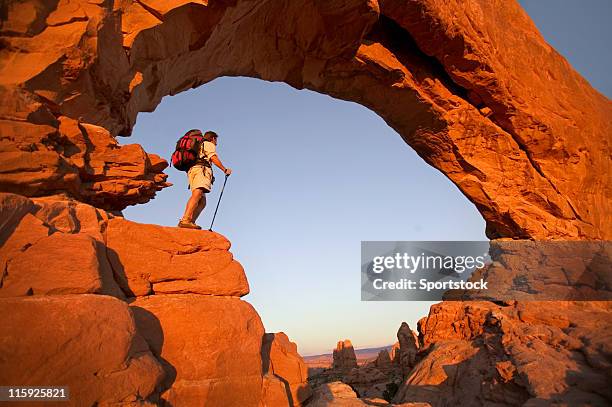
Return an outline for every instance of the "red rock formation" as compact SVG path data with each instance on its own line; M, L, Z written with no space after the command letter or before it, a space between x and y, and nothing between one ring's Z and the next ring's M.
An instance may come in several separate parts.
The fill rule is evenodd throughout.
M164 376L162 368L136 329L132 316L126 303L110 296L85 294L75 295L43 295L41 296L5 298L0 299L0 310L2 317L0 324L0 341L2 345L0 352L0 384L17 386L69 386L70 400L79 405L134 405L151 395Z
M57 196L37 199L0 192L0 211L3 220L0 226L2 273L0 283L0 313L11 316L0 321L0 341L8 346L0 348L1 383L28 385L69 384L74 398L81 404L159 402L177 406L199 404L204 400L212 405L258 406L262 387L262 339L264 331L260 318L251 306L238 298L249 291L244 272L228 251L230 244L222 235L206 231L193 231L134 223L82 203ZM303 364L295 348L283 343L294 362ZM282 371L296 385L296 378Z
M336 347L333 352L333 358L332 369L345 373L350 371L352 369L357 367L357 360L354 349L350 340L346 339L343 341L339 341Z
M129 135L139 111L152 111L164 96L196 87L224 75L249 76L306 88L364 105L379 114L422 158L446 175L484 215L489 238L538 239L608 239L612 236L611 199L608 172L612 127L612 103L589 86L543 39L516 1L365 0L266 2L237 1L167 2L152 0L109 2L25 0L4 5L0 33L0 191L18 193L0 197L1 294L4 314L9 305L16 318L38 317L65 305L66 295L96 299L82 308L96 310L83 318L83 327L95 327L92 318L111 318L122 309L116 332L87 331L102 338L122 338L119 356L143 376L118 386L109 375L73 379L84 390L77 396L91 403L136 403L168 396L178 405L206 393L213 401L221 397L207 382L228 386L237 370L224 353L220 369L193 367L179 348L188 321L165 312L165 305L176 312L195 297L247 331L245 348L225 343L220 347L250 363L261 362L255 344L263 331L253 310L237 298L249 291L242 269L232 259L222 238L205 232L177 234L173 229L133 224L120 219L112 212L150 199L166 184L165 161L135 145L120 145L115 137ZM435 307L420 329L424 352L397 397L453 403L470 391L470 400L505 403L563 401L571 404L611 402L603 384L611 340L604 335L611 314L609 307L595 303L497 304L483 302L470 305L448 303ZM150 347L160 359L167 355L176 363L176 377L163 359L166 379L158 390L160 364L142 370L126 342L139 342L120 299L154 294L135 300L158 312L170 348L164 349L143 318ZM2 354L0 370L23 379L27 367L43 363L42 373L53 375L60 371L40 361L44 344L23 332L24 320L4 319L1 332L14 346L13 352L32 356L23 363ZM127 371L114 359L106 366L83 342L74 342L74 372L90 372L90 365L114 372ZM245 393L259 386L257 368L250 365L244 369L244 388L227 396L244 405L257 405L261 391L247 401ZM161 252L122 238L122 234L151 235ZM191 276L172 268L197 261L207 262ZM80 334L79 330L59 333L48 342L52 346ZM209 334L226 340L233 332L227 323ZM211 321L187 314L206 331ZM70 247L74 258L57 254ZM62 315L52 317L66 325ZM181 252L183 244L194 250ZM147 255L169 268L163 269ZM227 279L215 278L222 271Z
M316 388L311 401L309 403L309 407L325 407L333 405L333 406L346 407L356 407L367 406L368 404L363 401L358 399L357 395L349 385L341 382L332 382L330 383L326 383Z
M285 333L268 333L264 335L262 350L264 381L264 386L261 403L265 406L299 406L311 396L312 391L307 381L308 375L306 365L303 359L298 353L296 344L290 341Z
M154 293L190 293L232 296L243 296L249 293L249 287L242 266L234 260L232 255L229 251L230 243L226 238L214 232L205 232L172 228L161 228L157 226L140 224L117 218L109 221L106 230L106 249L111 263L118 276L119 283L129 296L142 296Z
M446 174L483 213L489 237L582 238L609 238L612 229L608 214L611 201L606 181L599 174L605 172L612 124L612 103L589 86L543 39L516 1L487 4L474 0L443 4L432 0L316 2L302 1L284 3L282 14L271 1L257 7L250 1L203 3L125 2L115 5L60 1L43 5L33 0L7 5L8 20L0 29L5 45L1 51L0 84L2 88L0 189L36 197L60 190L105 209L117 209L150 199L165 183L163 159L145 153L137 146L118 146L112 136L128 135L139 111L152 111L163 96L201 85L221 75L242 75L283 82L363 104L378 113L429 163Z
M379 352L379 353L377 357L374 362L374 365L378 368L382 370L386 370L391 368L392 366L392 361L388 351L384 349Z
M261 339L264 331L260 318L250 304L233 297L206 296L191 294L167 294L141 297L130 303L139 330L148 343L154 355L161 361L166 373L162 388L169 389L162 394L163 399L172 406L187 406L205 403L214 406L218 405L257 406L262 385Z
M386 385L391 381L389 371L384 372L376 366L368 365L353 368L350 372L342 376L342 382L350 385L356 392L360 398L383 398L383 394L386 389Z
M415 334L406 322L403 322L398 330L397 335L399 347L395 353L395 360L399 365L404 376L406 376L413 368L416 362L416 357L418 350L418 341Z
M98 293L124 298L123 294L113 278L113 272L105 254L105 249L101 237L99 220L96 216L98 210L88 205L67 201L31 200L19 195L0 193L0 211L7 216L1 226L2 248L0 255L0 267L2 267L2 277L0 281L0 297L15 297L29 295L48 295ZM95 227L98 234L75 233L78 224L78 229L89 230Z
M612 397L609 385L611 365L609 359L610 338L607 328L612 322L609 302L528 302L505 305L496 305L489 302L447 302L432 306L429 316L419 322L420 339L422 343L421 358L395 397L394 402L427 402L433 405L533 404L590 405L608 405Z

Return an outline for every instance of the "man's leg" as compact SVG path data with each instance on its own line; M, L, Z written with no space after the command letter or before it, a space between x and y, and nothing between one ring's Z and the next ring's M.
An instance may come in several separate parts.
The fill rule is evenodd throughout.
M193 219L191 220L195 223L201 213L204 209L206 205L207 200L206 199L206 193L203 189L203 192L198 205L195 210L193 214ZM197 188L200 189L202 188Z
M204 196L204 192L202 188L193 188L191 196L187 203L185 211L183 216L182 221L187 222L194 222L195 218L194 216L202 198Z

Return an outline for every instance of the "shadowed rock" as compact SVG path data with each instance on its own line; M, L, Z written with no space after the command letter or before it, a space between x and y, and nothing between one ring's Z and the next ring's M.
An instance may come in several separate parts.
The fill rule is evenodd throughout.
M357 367L357 360L354 349L350 340L346 339L343 341L339 341L336 347L333 352L333 358L332 369L336 370L340 372L348 372L352 369Z
M312 391L307 381L307 369L303 359L298 353L296 344L290 341L286 334L281 333L266 333L263 338L262 351L262 358L264 378L264 385L262 397L262 404L272 406L301 406L311 395Z

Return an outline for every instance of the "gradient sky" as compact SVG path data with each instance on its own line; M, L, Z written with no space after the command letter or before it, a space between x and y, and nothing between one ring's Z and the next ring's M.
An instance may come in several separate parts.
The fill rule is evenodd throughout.
M268 83L253 78L218 78L195 90L164 98L154 113L140 113L132 138L122 140L124 144L139 143L148 151L169 159L177 138L190 128L213 129L220 134L218 151L222 161L235 171L228 181L214 229L230 239L234 256L245 268L252 292L244 298L256 308L268 332L284 331L298 346L303 355L329 352L339 339L350 338L356 348L386 345L395 342L397 328L404 320L414 328L418 319L427 315L431 302L360 302L360 241L365 240L485 240L483 219L474 207L449 180L418 157L382 119L361 105L305 90L298 91L283 83ZM610 77L610 31L607 20L612 16L612 2L603 0L583 2L551 0L521 1L548 41L596 87L609 96L612 92ZM161 191L154 201L124 210L125 217L139 222L175 226L189 197L185 174L168 167L169 180L174 186ZM217 170L217 180L207 208L198 223L208 229L224 176Z

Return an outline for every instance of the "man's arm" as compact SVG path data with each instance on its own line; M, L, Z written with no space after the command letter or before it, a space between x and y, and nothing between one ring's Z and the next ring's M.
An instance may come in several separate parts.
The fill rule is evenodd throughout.
M212 156L210 160L213 163L227 175L229 175L232 173L231 169L224 167L217 155L216 154Z

